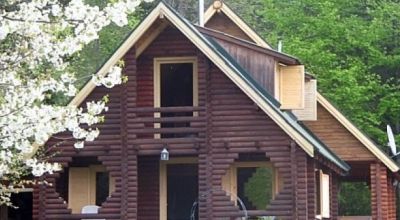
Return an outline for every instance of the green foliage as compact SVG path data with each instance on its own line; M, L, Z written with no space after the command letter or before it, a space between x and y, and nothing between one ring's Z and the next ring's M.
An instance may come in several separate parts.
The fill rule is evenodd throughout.
M72 71L77 73L78 80L77 82L79 87L83 86L91 77L115 51L128 35L136 26L152 7L155 3L142 3L140 7L137 8L136 12L129 16L129 22L127 26L121 27L112 24L102 30L99 34L99 39L87 45L81 53L76 56L72 58L70 62ZM99 7L104 7L107 1L99 0L87 0L88 3L91 4L99 5Z
M251 177L249 178L247 183L245 183L244 192L245 195L251 204L258 210L265 210L267 206L272 198L272 184L273 176L272 169L264 168L257 168Z
M339 199L339 216L367 216L371 215L371 203L370 190L368 186L365 182L342 182L340 186Z
M319 90L327 97L337 105L339 109L364 131L380 144L386 145L387 141L385 133L386 124L391 124L396 134L400 133L399 88L400 76L400 4L393 0L382 0L354 1L340 0L336 1L322 0L303 0L299 1L285 0L227 0L228 4L237 12L269 42L273 45L277 45L278 40L282 38L284 45L284 52L299 57L306 66L307 71L317 76ZM400 135L396 135L399 143L400 143Z

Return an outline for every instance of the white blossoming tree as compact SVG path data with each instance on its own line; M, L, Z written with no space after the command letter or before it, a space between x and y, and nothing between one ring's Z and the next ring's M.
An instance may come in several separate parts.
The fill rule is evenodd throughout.
M23 186L22 177L29 174L40 176L60 169L59 165L49 163L34 152L36 148L41 146L52 136L61 132L69 131L76 140L75 147L82 148L85 141L93 141L99 134L99 130L94 127L96 123L101 122L101 114L108 109L104 100L87 103L86 110L73 106L49 104L49 97L54 94L72 97L78 92L75 86L76 79L73 72L68 71L68 59L82 49L85 45L98 38L98 32L112 22L119 26L128 24L127 15L133 12L142 0L114 0L102 9L98 7L85 4L84 0L1 0L0 5L0 204L10 205L10 192ZM106 76L93 76L92 80L98 85L103 85L109 88L121 83L121 68L114 65Z

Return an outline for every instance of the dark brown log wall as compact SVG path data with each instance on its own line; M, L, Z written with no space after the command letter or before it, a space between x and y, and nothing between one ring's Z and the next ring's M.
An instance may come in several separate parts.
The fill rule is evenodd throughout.
M242 39L249 41L254 43L248 35L244 32L223 13L217 13L204 25L208 28L209 28L223 32Z
M308 158L308 162L307 179L308 202L308 219L311 220L315 220L316 212L316 186L317 188L316 184L315 179L316 181L316 163L314 159L310 158Z
M265 211L258 212L259 215L281 216L284 219L307 219L307 184L306 177L307 165L305 153L296 146L290 147L291 143L290 139L265 113L258 109L252 101L219 70L215 67L212 67L210 75L210 84L207 90L210 94L209 98L211 103L211 130L212 134L210 137L212 156L212 185L215 190L212 200L213 219L218 219L230 216L235 216L237 209L232 204L229 197L221 190L222 181L222 177L238 157L239 153L251 153L253 152L264 153L278 170L283 179L284 185L282 190L271 203L270 207Z
M330 213L331 219L334 220L338 219L339 209L339 180L337 175L332 172L331 171L330 184L330 200L331 198Z
M139 183L138 206L138 219L143 220L152 220L160 218L159 217L159 159L158 155L156 156L147 156L139 157L138 164L139 168L138 172L139 176Z
M395 196L394 187L392 183L392 178L389 176L387 168L380 162L371 163L370 167L371 175L371 203L372 219L375 220L385 219L394 220L396 219L396 200Z
M121 209L121 193L122 183L121 160L121 138L119 129L121 125L121 107L120 103L121 93L121 87L117 87L112 90L108 90L104 88L96 88L94 92L89 96L87 100L100 100L105 94L109 94L110 98L110 102L108 105L111 109L105 114L106 122L100 125L101 134L97 140L86 144L84 150L79 151L73 148L73 142L69 141L63 142L53 149L53 152L57 152L58 156L54 157L52 161L61 163L63 167L68 167L73 157L77 158L82 157L93 156L97 157L100 162L105 165L111 176L116 177L116 191L112 193L110 198L104 203L100 212L102 216L108 219L121 219L120 215ZM39 186L34 188L34 219L80 219L71 215L71 211L67 207L66 198L62 198L56 190L56 179L62 174L46 175L46 180L53 186ZM48 147L60 142L60 140L53 138L47 143ZM58 136L66 137L70 136L66 134Z

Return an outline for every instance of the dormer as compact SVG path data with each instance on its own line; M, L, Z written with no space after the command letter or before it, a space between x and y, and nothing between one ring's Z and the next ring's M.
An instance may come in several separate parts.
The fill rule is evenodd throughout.
M272 49L270 45L263 39L233 11L228 6L220 0L215 0L213 4L205 11L204 22L206 30L200 29L201 32L213 37L234 57L241 66L249 72L256 81L276 98L281 104L281 109L293 112L300 121L312 121L317 119L317 103L316 98L317 80L305 73L305 67L295 58Z

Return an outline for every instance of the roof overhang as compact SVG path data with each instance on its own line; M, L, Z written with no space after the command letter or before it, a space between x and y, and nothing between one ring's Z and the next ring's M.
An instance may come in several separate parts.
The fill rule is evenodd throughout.
M216 39L223 40L233 44L237 45L256 51L275 58L276 60L285 65L301 65L301 62L296 58L287 54L280 52L270 48L263 47L253 43L236 37L217 30L212 29L204 27L196 26L196 27L201 33L212 37Z
M216 8L212 5L206 10L204 18L205 19L204 24L208 24L206 23L217 13L224 13L227 17L231 19L231 21L235 23L243 32L247 34L247 36L251 39L258 45L267 48L271 49L271 46L263 39L248 25L244 22L242 18L241 18L234 12L228 7L226 3L222 3L222 5L220 8Z
M399 172L400 168L397 164L372 141L355 126L340 112L326 99L319 93L317 95L317 101L337 120L355 137L374 155L383 163L385 164L390 171L395 172Z

